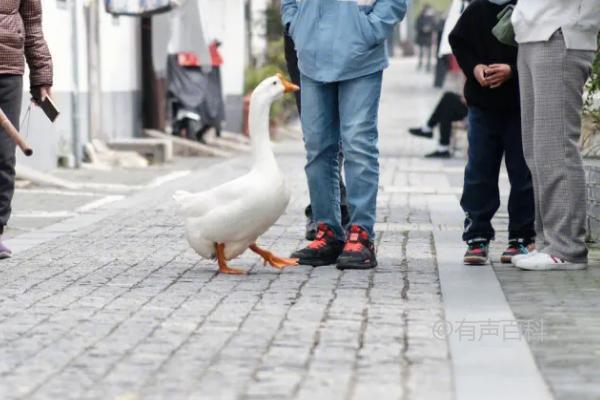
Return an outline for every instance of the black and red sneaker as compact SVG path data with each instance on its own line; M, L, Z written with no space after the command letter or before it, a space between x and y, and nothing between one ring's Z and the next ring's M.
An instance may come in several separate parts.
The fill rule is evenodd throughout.
M359 226L355 225L352 225L349 230L348 237L342 253L338 259L337 268L341 270L352 269L370 269L377 266L377 261L375 253L375 247L367 232Z
M483 265L487 264L488 260L489 248L489 240L485 239L474 239L467 242L467 250L464 256L464 264L469 265Z
M507 264L512 263L514 257L518 256L518 257L530 254L531 252L535 251L535 239L513 239L509 240L507 249L502 253L501 258L501 262Z
M298 259L298 263L302 265L322 266L335 264L344 247L344 242L337 239L334 232L327 224L322 223L318 226L315 239L304 248L293 253L290 257Z

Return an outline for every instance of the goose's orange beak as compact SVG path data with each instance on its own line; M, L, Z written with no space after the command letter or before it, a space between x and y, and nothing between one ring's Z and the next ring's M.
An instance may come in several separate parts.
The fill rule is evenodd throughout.
M300 87L289 81L284 78L282 74L278 73L277 76L280 80L282 83L284 87L284 93L291 93L296 92L300 90Z

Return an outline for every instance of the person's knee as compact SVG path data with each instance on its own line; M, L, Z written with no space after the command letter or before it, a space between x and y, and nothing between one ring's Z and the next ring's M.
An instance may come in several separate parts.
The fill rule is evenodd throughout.
M307 167L309 167L317 161L324 159L325 160L332 160L336 162L338 157L339 151L339 145L336 143L324 144L317 141L310 143L306 142Z
M345 163L349 164L353 166L358 166L366 170L376 170L378 167L378 161L379 151L377 145L377 135L376 131L371 131L360 134L354 135L349 139L344 141L343 144Z
M459 97L456 93L448 91L444 93L442 97L442 102L450 102L454 100L458 97Z

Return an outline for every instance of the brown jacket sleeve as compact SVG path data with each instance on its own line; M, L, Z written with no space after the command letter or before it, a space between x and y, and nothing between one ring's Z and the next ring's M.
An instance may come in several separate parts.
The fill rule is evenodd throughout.
M52 59L46 42L43 35L42 26L42 9L41 0L21 0L20 10L19 11L23 20L25 29L25 56L30 69L30 81L32 87L44 85L52 86L53 80L53 72Z

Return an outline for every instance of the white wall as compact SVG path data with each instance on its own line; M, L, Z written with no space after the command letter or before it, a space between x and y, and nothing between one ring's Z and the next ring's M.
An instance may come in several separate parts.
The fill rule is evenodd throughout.
M247 49L246 36L246 25L244 17L244 0L199 0L201 15L206 38L209 43L215 38L223 42L220 51L224 60L224 64L222 68L222 76L224 95L242 96L243 91Z
M106 13L101 6L100 17L100 54L101 68L102 90L108 92L139 91L141 82L140 77L140 46L141 42L140 35L140 18L122 17L116 18Z
M103 91L112 92L118 92L136 90L140 88L139 71L140 54L139 24L139 18L121 17L115 18L104 11L104 7L101 3L99 11L100 17L100 56ZM69 10L63 6L64 2L56 0L44 0L44 32L53 57L55 72L55 91L72 91L73 87L72 38L71 17ZM78 59L80 74L80 91L87 92L87 40L83 4L85 0L75 0L78 4L79 45L80 51Z
M88 57L86 27L84 7L90 0L74 0L77 8L78 42L79 53L73 57L73 41L70 1L50 0L43 0L43 9L44 33L53 58L54 68L54 85L53 90L57 104L63 113L55 125L50 125L39 110L32 111L30 140L36 151L36 156L26 160L20 158L19 161L35 166L47 168L54 166L58 155L67 155L72 149L72 122L73 118L72 95L74 88L74 66L76 61L79 71L79 91L78 102L81 114L80 136L82 141L86 141L88 137L89 122ZM99 2L100 28L100 65L103 103L110 105L114 103L114 109L103 109L102 116L108 122L103 126L107 129L106 136L110 138L117 136L130 136L136 133L135 121L141 117L133 101L140 87L140 60L139 19L123 17L117 20L105 12L102 0L94 0ZM28 91L29 84L26 70L25 91ZM24 113L29 98L26 94Z

